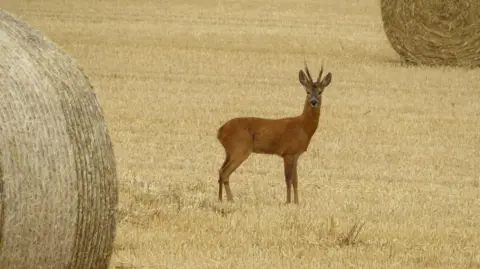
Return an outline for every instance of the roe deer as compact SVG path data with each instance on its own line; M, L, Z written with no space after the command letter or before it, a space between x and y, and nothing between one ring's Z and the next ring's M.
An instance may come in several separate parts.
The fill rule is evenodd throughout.
M269 119L253 117L240 117L229 120L218 129L217 138L224 147L226 154L226 158L219 171L219 180L218 199L222 202L222 183L225 188L228 201L233 201L232 195L229 185L229 176L248 158L251 153L270 154L276 155L282 157L284 161L284 171L287 190L286 203L291 203L291 187L293 184L294 203L298 204L298 194L297 163L300 155L306 151L309 145L310 141L318 126L322 99L322 94L324 90L330 83L333 75L329 72L322 80L321 78L323 71L323 62L317 80L313 81L305 61L305 74L303 70L299 70L299 81L303 86L307 94L302 114L298 116L278 119Z

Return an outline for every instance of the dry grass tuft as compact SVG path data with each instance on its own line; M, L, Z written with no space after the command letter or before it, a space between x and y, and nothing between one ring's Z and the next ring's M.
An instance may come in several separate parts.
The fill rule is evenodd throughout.
M76 268L103 269L108 268L116 229L115 213L117 202L116 163L111 142L101 110L90 83L73 59L47 38L22 21L5 11L0 10L0 116L1 122L0 153L0 268Z
M346 233L342 234L341 235L339 239L339 245L342 246L351 246L356 244L360 241L357 241L359 235L361 231L365 224L365 222L361 222L357 221L352 226Z
M480 24L478 18L480 14L480 3L476 0L444 1L437 0L381 0L381 12L385 32L392 47L406 62L416 64L478 67L480 63Z

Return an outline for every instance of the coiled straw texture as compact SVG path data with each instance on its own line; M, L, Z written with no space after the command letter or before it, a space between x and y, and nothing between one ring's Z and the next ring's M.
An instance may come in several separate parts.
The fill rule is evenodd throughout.
M478 67L480 63L480 0L461 0L455 1L433 0L381 0L381 12L384 30L389 41L394 50L400 55L402 59L409 63L436 66L440 65L449 66Z
M88 80L73 60L48 39L14 16L0 9L0 268L23 269L41 268L50 269L80 268L85 269L104 269L108 267L115 235L115 213L117 202L116 164L110 139L101 110Z

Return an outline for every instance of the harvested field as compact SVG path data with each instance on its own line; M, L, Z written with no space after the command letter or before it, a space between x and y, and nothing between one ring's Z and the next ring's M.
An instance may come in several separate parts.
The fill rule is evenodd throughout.
M117 233L111 268L402 268L480 268L480 94L478 69L410 67L402 65L397 54L390 46L383 30L378 0L354 1L269 0L215 1L99 1L3 1L2 6L43 32L77 58L93 85L105 115L117 158L120 189ZM301 113L305 96L297 77L305 57L313 74L317 73L324 59L325 71L333 74L332 84L325 90L319 129L313 137L309 150L299 160L299 205L285 205L285 188L282 159L274 156L253 155L230 177L235 203L217 202L217 172L224 159L223 149L215 137L218 126L235 116L286 117ZM357 224L358 237L348 233Z

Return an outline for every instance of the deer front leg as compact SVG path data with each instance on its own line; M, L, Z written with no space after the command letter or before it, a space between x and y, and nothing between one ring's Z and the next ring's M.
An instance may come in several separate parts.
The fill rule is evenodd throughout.
M295 156L293 161L292 170L292 181L294 197L294 203L297 204L299 203L298 192L298 176L297 172L298 156Z
M295 164L294 159L296 159L292 156L285 156L283 157L284 163L284 167L285 179L287 190L287 195L286 202L287 204L291 203L291 190L293 178L294 162Z

